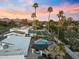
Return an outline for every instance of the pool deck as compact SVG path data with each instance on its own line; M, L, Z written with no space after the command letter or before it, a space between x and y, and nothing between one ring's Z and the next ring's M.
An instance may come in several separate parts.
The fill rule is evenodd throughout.
M37 58L41 55L34 53L33 55L31 51L32 41L29 48L29 49L27 58L25 59L39 59Z

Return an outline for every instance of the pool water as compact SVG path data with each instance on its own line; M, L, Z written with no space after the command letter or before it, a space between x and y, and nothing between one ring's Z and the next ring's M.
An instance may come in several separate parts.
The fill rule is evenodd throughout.
M39 40L35 41L35 44L46 44L48 42L45 40Z

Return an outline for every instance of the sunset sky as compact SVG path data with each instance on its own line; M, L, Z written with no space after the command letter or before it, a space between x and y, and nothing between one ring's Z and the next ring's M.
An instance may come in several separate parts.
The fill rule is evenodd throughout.
M69 17L73 17L73 19L78 20L79 20L79 0L0 0L0 18L15 18L13 19L17 18L21 18L20 19L24 18L28 18L31 19L31 15L34 11L34 8L32 7L33 3L37 2L39 4L39 8L38 6L37 11L38 19L43 20L47 20L48 18L47 19L48 15L47 9L50 5L51 7L52 5L53 11L51 14L51 19L55 20L59 20L58 19L56 14L60 11L58 10L63 10L66 16Z

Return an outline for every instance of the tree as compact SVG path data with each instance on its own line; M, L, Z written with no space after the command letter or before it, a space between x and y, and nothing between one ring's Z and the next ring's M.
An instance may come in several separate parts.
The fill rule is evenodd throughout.
M47 29L48 27L49 25L49 32L53 33L55 29L55 24L53 20L52 19L48 21L50 22L47 23Z
M55 56L56 58L59 54L60 59L65 59L63 58L65 55L65 48L63 43L57 43L59 44L54 44L49 46L46 51L46 48L44 51L46 55L50 54L54 57L52 58L55 59Z
M64 13L62 10L58 12L60 13L58 14L57 15L59 19L58 25L62 27L64 24L66 20L66 17L63 15Z
M78 32L78 24L75 20L74 21L72 17L69 17L67 20L68 31L70 29L72 31Z
M59 19L58 26L58 38L62 40L64 40L64 30L66 26L66 17L63 15L64 13L62 10L58 12L60 13L58 14L57 15Z
M50 15L53 10L52 7L48 7L49 16L48 17L48 22L50 19ZM49 29L49 24L48 26L48 31Z
M67 21L68 25L68 26L72 24L73 20L73 18L72 17L68 17Z
M37 17L36 12L36 8L38 7L38 3L34 3L33 6L35 9L35 13L32 14L32 16L36 18ZM36 19L35 18L35 20L36 20Z
M32 26L34 26L34 22L36 15L36 13L32 13L31 18L32 16L33 20Z
M37 29L41 29L43 27L39 20L35 20L34 23L34 27Z
M35 9L35 15L36 13L36 8L38 7L38 3L34 3L33 6ZM36 14L35 18L37 16Z
M32 13L31 17L34 19L36 16L36 14L34 13Z
M59 54L60 59L64 59L65 53L66 53L65 48L63 43L59 43L57 44L59 47L59 51L58 56Z
M58 25L62 28L66 28L64 27L68 24L66 24L67 22L66 21L66 17L64 16L63 15L59 21L59 24Z
M47 56L49 54L53 56L53 59L55 59L55 57L58 53L59 46L56 45L56 44L52 44L54 45L51 45L46 49L44 51Z
M10 27L15 27L16 25L15 21L11 20L9 23Z
M60 20L64 13L62 10L58 12L60 13L58 14L57 15L59 19Z
M28 23L27 19L23 19L21 22L24 26L28 25Z

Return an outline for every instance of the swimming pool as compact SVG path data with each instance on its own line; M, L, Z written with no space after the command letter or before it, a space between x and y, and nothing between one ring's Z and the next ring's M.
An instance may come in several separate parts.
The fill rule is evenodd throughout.
M45 44L49 41L43 39L39 39L35 41L35 44Z

